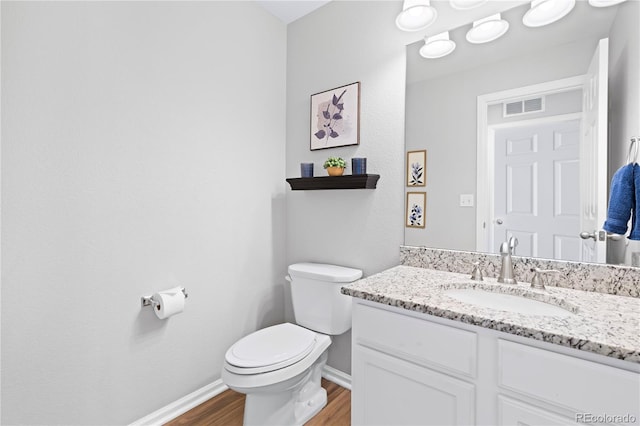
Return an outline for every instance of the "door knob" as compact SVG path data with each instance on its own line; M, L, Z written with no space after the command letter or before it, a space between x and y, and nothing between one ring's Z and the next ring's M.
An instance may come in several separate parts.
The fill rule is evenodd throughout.
M589 239L591 238L595 240L604 241L607 239L614 241L622 240L623 235L612 233L608 233L604 231L595 231L591 233L587 232L581 232L579 236L583 239Z
M501 225L503 224L503 220L501 219L497 219L496 222L497 225Z
M587 232L581 232L580 234L580 238L584 239L588 239L593 238L591 239L597 240L597 234L595 231L591 233Z

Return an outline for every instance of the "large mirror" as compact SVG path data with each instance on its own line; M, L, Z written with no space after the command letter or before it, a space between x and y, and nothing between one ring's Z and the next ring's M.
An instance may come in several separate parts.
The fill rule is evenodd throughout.
M458 44L453 54L437 59L425 59L418 53L423 41L407 46L406 112L406 152L426 150L425 186L406 185L405 193L426 192L424 226L405 227L405 245L496 253L501 242L512 235L518 237L517 255L580 261L631 264L631 253L640 250L633 242L600 232L607 212L608 188L612 174L627 161L630 139L640 131L639 93L640 70L638 65L640 2L628 1L614 6L597 8L579 0L571 13L555 23L539 28L524 27L522 18L531 5L525 4L502 13L502 18L510 23L509 31L497 40L484 44L471 44L464 39L472 23L449 31L449 37Z

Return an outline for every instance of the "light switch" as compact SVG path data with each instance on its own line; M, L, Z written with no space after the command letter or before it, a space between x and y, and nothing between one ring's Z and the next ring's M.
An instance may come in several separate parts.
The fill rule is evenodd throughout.
M474 205L474 195L472 194L460 194L460 206L463 207L473 207Z

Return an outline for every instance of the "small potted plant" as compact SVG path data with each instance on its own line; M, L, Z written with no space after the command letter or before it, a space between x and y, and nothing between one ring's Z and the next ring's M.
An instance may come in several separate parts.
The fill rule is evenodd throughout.
M330 176L341 176L343 173L346 166L345 160L340 157L329 157L325 162L323 166L327 171Z

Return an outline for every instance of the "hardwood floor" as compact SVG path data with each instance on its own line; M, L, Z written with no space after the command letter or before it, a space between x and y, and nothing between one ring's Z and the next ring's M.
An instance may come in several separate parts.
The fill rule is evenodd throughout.
M220 394L167 423L165 426L242 426L245 396L232 390L228 390ZM313 418L304 426L319 426L323 425L338 426L350 426L351 395L350 391L332 382L322 379L322 386L327 390L328 400L327 405Z

